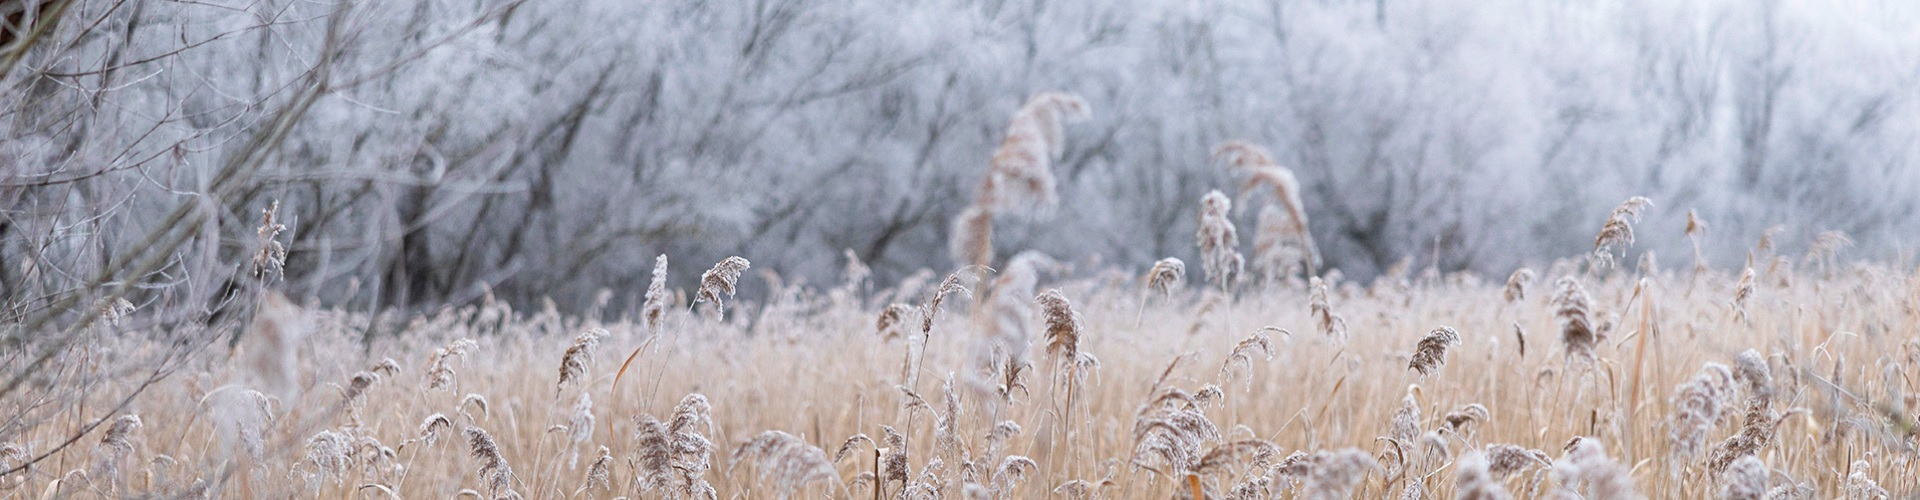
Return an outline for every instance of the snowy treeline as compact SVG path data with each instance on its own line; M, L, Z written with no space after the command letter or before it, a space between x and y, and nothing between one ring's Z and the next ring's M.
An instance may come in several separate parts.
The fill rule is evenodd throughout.
M14 305L61 294L108 268L132 269L102 282L136 281L150 300L203 303L249 271L262 209L279 200L287 289L332 303L417 305L477 298L483 285L520 302L547 295L577 305L607 287L624 303L641 293L656 254L668 253L682 282L725 255L747 255L758 269L819 281L837 277L848 248L887 280L922 267L948 269L947 224L969 202L1012 112L1033 93L1059 89L1085 98L1091 119L1067 125L1057 210L998 222L994 243L1002 257L1027 249L1143 270L1161 256L1198 259L1193 238L1200 196L1212 189L1236 191L1232 173L1207 157L1216 143L1239 138L1262 145L1296 172L1326 267L1365 277L1410 256L1417 267L1495 272L1588 252L1609 208L1635 194L1652 198L1634 253L1653 249L1667 267L1691 266L1691 247L1680 233L1691 208L1711 225L1704 242L1710 266L1738 266L1765 227L1786 224L1777 241L1796 255L1817 232L1842 230L1856 241L1847 256L1899 258L1920 230L1920 2L1901 0L751 0L729 1L532 0L153 2L29 0L6 19L11 26L48 29L34 41L8 32L2 81L0 279Z

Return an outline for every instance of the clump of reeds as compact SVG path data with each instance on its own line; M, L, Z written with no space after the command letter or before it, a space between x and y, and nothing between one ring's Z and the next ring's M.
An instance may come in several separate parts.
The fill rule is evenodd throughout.
M1448 348L1460 342L1460 338L1456 330L1447 326L1439 326L1424 336L1418 343L1409 363L1409 369L1419 372L1422 377L1429 376L1445 364L1445 356Z
M1668 423L1669 440L1674 454L1683 460L1690 460L1704 450L1708 434L1718 425L1724 414L1726 404L1732 397L1732 372L1723 364L1709 362L1689 381L1676 387L1674 396L1671 402L1673 410Z
M705 480L705 473L711 468L709 460L714 445L699 431L702 426L711 427L710 406L704 396L696 393L687 395L676 406L668 422L663 423L651 415L643 415L636 419L636 438L639 454L635 464L637 471L636 480L645 491L661 490L669 495L693 497L713 497L714 488Z
M1561 277L1556 284L1558 289L1551 302L1555 309L1555 316L1561 328L1563 343L1567 356L1591 360L1597 357L1596 348L1603 337L1602 333L1595 328L1590 316L1590 297L1578 280L1572 277Z
M1241 189L1242 195L1264 186L1272 190L1273 199L1259 211L1256 224L1254 265L1268 281L1290 275L1295 269L1303 269L1308 276L1316 275L1321 258L1308 227L1308 219L1301 199L1299 182L1291 170L1278 164L1265 148L1247 141L1233 140L1218 145L1212 155L1216 158L1225 158L1230 168L1246 176Z
M668 294L666 286L668 267L668 257L664 253L656 257L649 285L645 294L645 299L641 313L642 321L649 331L659 333L664 320L667 304L672 299Z
M724 315L724 300L730 298L735 294L737 281L742 273L751 267L749 260L736 256L731 256L718 263L702 274L694 303L713 302L716 315Z
M1209 192L1202 198L1199 227L1195 235L1198 248L1201 250L1203 267L1209 281L1216 287L1226 291L1244 266L1245 261L1238 250L1239 239L1234 225L1228 216L1233 202L1217 189Z
M814 483L838 480L838 474L823 450L796 436L776 429L763 432L736 448L729 459L729 469L736 468L742 461L752 461L761 483L776 485L784 498L791 495L794 491Z

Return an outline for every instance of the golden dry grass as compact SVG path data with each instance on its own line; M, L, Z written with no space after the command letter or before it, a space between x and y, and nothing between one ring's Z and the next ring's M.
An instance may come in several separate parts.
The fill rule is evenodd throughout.
M883 339L874 321L892 303L923 304L933 292L928 274L865 298L854 285L819 291L773 290L771 301L730 307L724 321L680 307L666 307L659 336L651 335L640 310L608 322L490 304L446 311L414 323L363 358L354 342L368 318L326 310L306 314L312 333L298 347L293 399L247 396L255 368L216 346L130 404L138 426L103 425L36 466L0 480L10 498L162 496L207 492L226 497L449 498L463 492L543 498L668 497L636 480L650 459L637 429L653 425L652 443L683 443L659 458L682 481L706 481L718 498L777 498L790 486L796 497L872 498L871 473L925 484L882 481L889 497L905 488L938 489L946 497L1062 498L1111 478L1097 493L1106 498L1225 497L1246 479L1275 471L1269 487L1278 498L1307 497L1279 456L1356 448L1382 465L1364 472L1354 498L1398 497L1415 484L1430 498L1455 498L1457 472L1484 478L1487 459L1467 452L1508 443L1562 460L1571 439L1586 436L1630 474L1634 490L1651 498L1702 498L1723 493L1703 454L1677 459L1669 434L1676 390L1710 362L1739 368L1739 353L1753 348L1771 373L1770 408L1780 416L1777 434L1755 452L1772 486L1803 482L1816 498L1845 497L1871 479L1896 499L1915 495L1913 395L1920 378L1920 275L1864 264L1824 277L1760 273L1743 315L1734 309L1735 275L1585 276L1563 263L1542 273L1542 283L1574 275L1591 295L1591 321L1602 334L1594 361L1565 354L1551 290L1540 288L1509 304L1502 282L1469 275L1328 283L1329 309L1346 325L1345 339L1320 333L1304 282L1224 299L1198 290L1146 295L1139 276L1104 274L1041 280L1067 298L1084 323L1075 347L1099 360L1068 401L1058 382L1063 366L1038 341L1022 356L1033 364L1005 402L1005 373L977 373L983 328L994 316L981 301L952 296L923 338L916 312L895 311L908 333ZM163 349L166 342L129 335L73 351L31 396L60 397L62 380L125 380L113 361ZM91 391L86 406L0 435L29 455L40 455L111 408L129 388L122 382ZM1196 451L1218 453L1183 466L1145 457L1137 437L1155 439L1147 415L1202 414L1218 435L1201 432ZM1552 498L1561 479L1544 464L1526 467L1497 484L1520 498ZM1443 325L1460 337L1425 377L1408 366L1421 337ZM1706 449L1740 432L1749 389L1741 382L1707 432ZM904 454L909 471L876 468L876 447ZM928 341L911 387L901 369L919 338ZM684 402L689 393L705 396L711 425ZM8 413L33 417L32 399L14 398ZM437 414L446 418L429 444L422 428ZM711 446L706 471L695 465L702 437ZM607 470L605 483L588 484L596 462ZM750 440L756 445L735 464L728 459ZM1270 337L1271 358L1261 351L1256 333ZM1756 477L1750 463L1728 477ZM605 329L594 346L580 334ZM1165 396L1165 406L1145 407L1150 396ZM448 383L432 390L435 366ZM489 486L506 469L502 488Z

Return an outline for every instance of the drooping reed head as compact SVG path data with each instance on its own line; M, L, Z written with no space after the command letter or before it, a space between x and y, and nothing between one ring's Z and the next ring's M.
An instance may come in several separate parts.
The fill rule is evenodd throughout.
M1456 330L1447 326L1439 326L1424 336L1417 344L1408 366L1420 373L1422 377L1428 376L1445 364L1445 356L1448 348L1460 342L1460 338Z
M724 300L732 297L735 293L736 284L741 274L746 270L750 268L751 264L747 259L736 256L731 256L714 265L710 270L703 273L695 302L712 302L715 306L716 313L724 313Z

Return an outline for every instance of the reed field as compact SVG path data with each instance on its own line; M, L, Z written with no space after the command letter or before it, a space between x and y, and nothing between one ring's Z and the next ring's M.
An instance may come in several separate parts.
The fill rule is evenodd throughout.
M1399 272L1364 284L1331 277L1277 282L1227 295L1210 288L1022 255L998 273L971 267L947 277L925 272L896 284L872 284L855 261L844 283L814 289L735 266L739 287L767 286L763 303L730 303L734 282L723 268L699 287L659 282L646 307L570 316L487 301L421 318L362 354L356 342L370 318L268 298L238 344L181 348L168 332L95 338L66 351L28 383L32 398L10 400L6 467L45 457L4 477L8 497L447 498L451 497L608 498L1206 498L1904 498L1920 493L1913 480L1915 363L1920 363L1920 275L1892 267L1776 257L1759 248L1756 258L1783 263L1740 275L1644 268L1594 272L1587 261L1567 261L1507 278ZM37 408L63 398L83 398L78 410L48 416ZM149 378L157 380L132 402L121 398Z

